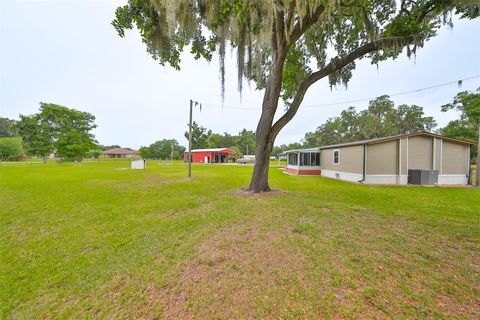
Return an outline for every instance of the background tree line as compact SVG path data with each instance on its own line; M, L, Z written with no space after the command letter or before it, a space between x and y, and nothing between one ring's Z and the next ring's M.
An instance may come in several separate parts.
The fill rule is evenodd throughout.
M341 112L340 116L335 118L330 118L313 132L306 133L303 142L304 147L311 147L341 143L377 138L407 133L412 133L422 131L432 131L437 125L436 121L431 117L425 117L422 107L415 105L401 105L396 108L389 96L385 95L370 101L367 109L357 112L355 107L351 107Z
M139 153L142 158L151 159L171 159L178 160L183 159L183 154L185 150L184 146L179 145L178 141L174 139L162 139L151 144L147 147L142 147L139 149Z
M96 127L94 123L95 117L88 113L53 104L41 103L39 113L27 116L21 115L18 121L0 117L0 159L13 161L25 153L30 156L46 157L53 152L66 159L80 159L85 156L99 157L104 150L121 147L117 145L104 146L97 145L91 130ZM337 117L329 119L312 132L308 132L300 142L279 145L273 148L272 155L276 156L287 150L327 145L422 131L434 131L437 125L433 117L426 116L421 106L403 104L396 107L388 95L384 95L370 101L367 109L358 112L354 107L349 107ZM435 131L444 135L472 141L477 141L477 131L480 124L480 92L463 91L458 93L450 103L440 106L443 112L453 110L458 112L459 118L451 121L444 127ZM226 132L222 134L216 133L194 122L192 128L192 149L228 147L234 150L237 158L255 151L255 132L245 129L241 130L236 136ZM183 159L183 154L186 148L174 139L163 139L139 150L141 156L145 158L176 159ZM472 157L476 156L477 151L475 145L472 149ZM184 132L185 137L188 142L188 132Z

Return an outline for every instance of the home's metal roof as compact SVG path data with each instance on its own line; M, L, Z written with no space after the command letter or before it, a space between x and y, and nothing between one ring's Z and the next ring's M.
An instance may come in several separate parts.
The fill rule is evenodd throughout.
M309 152L318 152L320 151L320 147L316 147L314 148L298 149L294 149L285 151L282 153L280 154L285 154L289 153L300 152L308 153Z
M346 143L336 144L324 146L319 147L319 149L327 149L341 147L354 146L359 145L370 144L370 143L382 141L388 139L386 138L372 138L374 139L370 139L355 141ZM387 138L394 139L398 139L403 137L399 135L397 136L391 136Z

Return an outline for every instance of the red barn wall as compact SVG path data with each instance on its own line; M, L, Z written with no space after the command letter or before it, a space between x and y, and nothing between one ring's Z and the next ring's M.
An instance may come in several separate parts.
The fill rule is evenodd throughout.
M205 157L206 156L210 158L210 163L212 160L212 156L213 156L211 152L192 152L192 162L195 163L204 163ZM185 152L184 155L184 161L187 162L188 160L188 152Z
M205 152L201 151L203 152L192 152L192 163L205 163L205 156L209 157L209 163L213 162L215 158L215 155L219 154L226 155L227 163L229 159L230 160L229 152L228 151L218 152ZM184 161L188 163L188 151L184 151Z

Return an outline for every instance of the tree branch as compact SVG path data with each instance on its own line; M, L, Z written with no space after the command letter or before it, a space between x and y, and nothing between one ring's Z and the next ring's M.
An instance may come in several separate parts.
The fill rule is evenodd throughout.
M319 5L311 15L307 15L303 20L302 22L298 21L297 22L294 27L288 38L287 47L288 47L296 42L304 33L307 30L314 24L316 23L323 12L324 12L325 8L323 5Z
M386 38L373 41L360 47L343 57L335 59L322 69L311 74L302 82L291 105L284 115L278 119L272 127L269 139L273 142L280 131L295 115L303 99L306 92L310 86L319 80L339 70L357 59L358 59L369 53L375 52L379 50L396 46L401 43L403 47L418 40L418 36L409 36L407 37L398 37Z
M286 36L288 40L288 38L290 34L289 33L292 22L294 16L294 12L296 4L296 0L292 0L290 3L287 14L285 23L286 29Z
M283 2L277 0L273 10L274 10L274 22L275 28L274 30L276 39L277 49L277 50L281 51L284 51L286 47L285 34L285 23L284 18L285 12L283 6L284 6Z

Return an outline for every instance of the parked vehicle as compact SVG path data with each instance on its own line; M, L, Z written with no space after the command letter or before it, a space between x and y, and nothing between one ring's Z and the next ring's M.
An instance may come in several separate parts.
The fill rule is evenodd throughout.
M251 156L247 155L241 158L236 161L238 163L245 164L250 163L254 163L255 161L255 156L253 155Z

